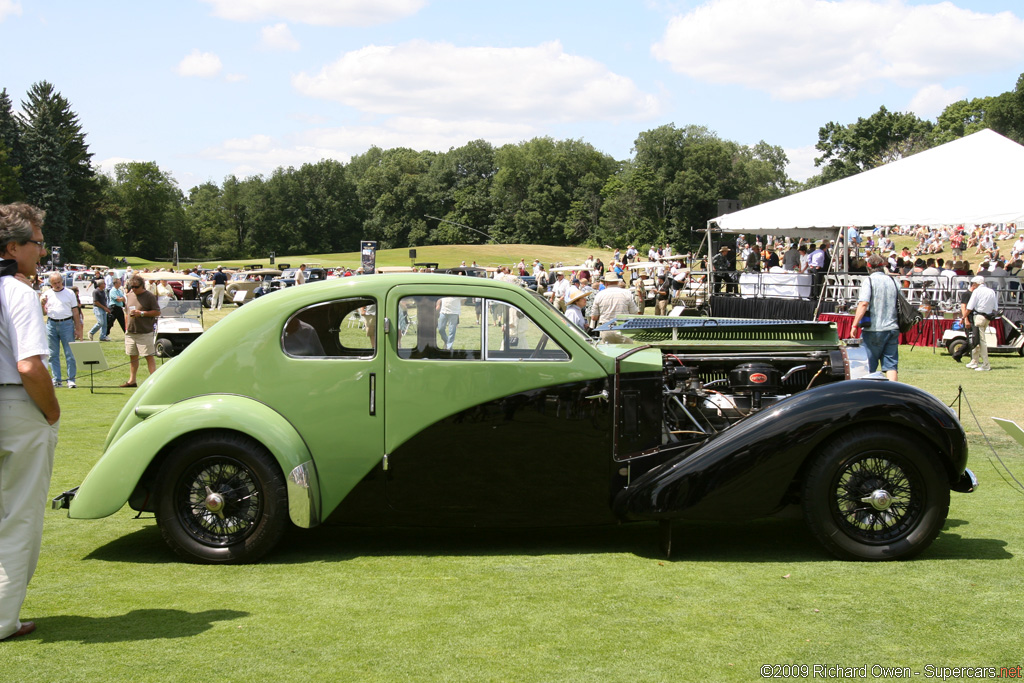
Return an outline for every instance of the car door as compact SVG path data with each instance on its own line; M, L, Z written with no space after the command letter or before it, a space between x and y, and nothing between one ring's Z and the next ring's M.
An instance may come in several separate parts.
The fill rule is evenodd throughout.
M281 380L279 403L282 412L302 436L313 455L321 484L322 510L328 515L363 478L382 461L384 423L381 409L384 392L384 357L377 345L377 298L367 295L336 297L297 309L287 317L281 336L283 367L274 372Z
M600 395L607 386L608 374L564 318L525 291L441 284L395 286L386 301L391 331L386 345L385 450L387 455L386 498L392 509L414 514L431 513L459 517L467 523L524 522L540 517L568 522L607 521L611 459L611 418L608 403Z

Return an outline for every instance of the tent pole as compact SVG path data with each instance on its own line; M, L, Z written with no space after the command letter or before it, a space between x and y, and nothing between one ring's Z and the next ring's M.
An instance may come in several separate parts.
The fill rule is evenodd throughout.
M706 285L707 307L709 314L714 315L711 305L712 294L714 291L714 269L711 262L711 226L713 219L706 222L705 237L701 244L702 246L706 241L708 254L707 263ZM698 247L697 256L699 257L701 247Z
M835 271L834 266L836 262L836 250L840 236L843 235L844 227L839 227L836 238L834 239L829 261L826 265L825 274L822 281L822 285L812 320L818 321L821 307L828 285L828 281L829 275ZM848 248L844 240L843 247L844 251Z

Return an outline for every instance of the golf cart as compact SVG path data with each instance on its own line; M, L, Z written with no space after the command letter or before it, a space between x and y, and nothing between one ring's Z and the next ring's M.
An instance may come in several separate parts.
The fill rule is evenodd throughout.
M168 358L180 353L204 332L203 324L202 303L198 300L170 300L161 307L161 314L156 323L156 353L159 357Z
M1015 324L1000 312L996 318L991 321L985 332L988 351L992 353L1015 353L1024 357L1024 337L1019 326ZM961 324L959 329L954 328L944 332L941 343L956 360L970 353L970 343L967 332ZM1002 335L1000 335L996 325L1002 325ZM998 343L1001 336L1003 343Z

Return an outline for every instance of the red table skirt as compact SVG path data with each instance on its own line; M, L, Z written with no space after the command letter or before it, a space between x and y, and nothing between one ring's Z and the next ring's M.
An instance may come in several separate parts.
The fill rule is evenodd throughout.
M900 335L899 343L903 345L924 346L942 346L942 337L945 331L951 329L955 320L938 317L932 317L924 320L906 333ZM820 321L836 323L839 339L851 338L851 329L854 316L849 314L837 314L826 313L818 315Z

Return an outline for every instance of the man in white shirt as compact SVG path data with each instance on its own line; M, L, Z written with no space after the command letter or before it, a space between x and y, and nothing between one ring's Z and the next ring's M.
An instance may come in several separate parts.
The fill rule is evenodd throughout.
M998 308L998 298L996 292L986 286L984 276L979 275L972 278L970 287L971 295L966 307L967 313L965 324L969 331L972 326L976 328L978 337L978 344L971 350L972 360L965 367L979 371L990 371L986 334L990 319L995 313Z
M1015 241L1013 245L1011 252L1011 261L1015 259L1024 255L1024 235L1023 235Z
M38 560L42 537L43 521L57 440L60 408L45 365L48 354L43 318L36 294L28 284L28 278L36 274L36 265L47 254L41 230L45 213L26 204L0 205L0 255L5 259L0 266L0 585L0 641L26 635L37 628L32 621L20 621L19 614Z
M60 352L64 352L68 375L67 388L76 388L76 361L69 344L75 340L75 328L82 325L80 308L75 293L66 288L61 273L52 273L49 279L51 288L40 297L44 312L47 317L47 336L49 343L49 357L54 387L60 387L62 383Z
M459 297L443 297L438 300L437 306L438 314L438 331L441 337L445 349L450 350L453 348L458 324L461 313L461 307L462 299Z
M560 311L565 312L567 306L566 295L569 293L570 283L566 280L562 271L557 271L555 275L555 282L552 289L553 300L552 302Z
M605 275L604 281L607 286L595 296L591 310L591 328L597 327L613 320L620 314L635 314L639 311L636 302L630 291L624 288L625 283L617 278L613 272ZM601 340L616 343L625 341L621 333L610 331L601 331Z
M939 269L934 258L928 258L926 262L926 268L921 272L921 276L936 277L941 273Z

